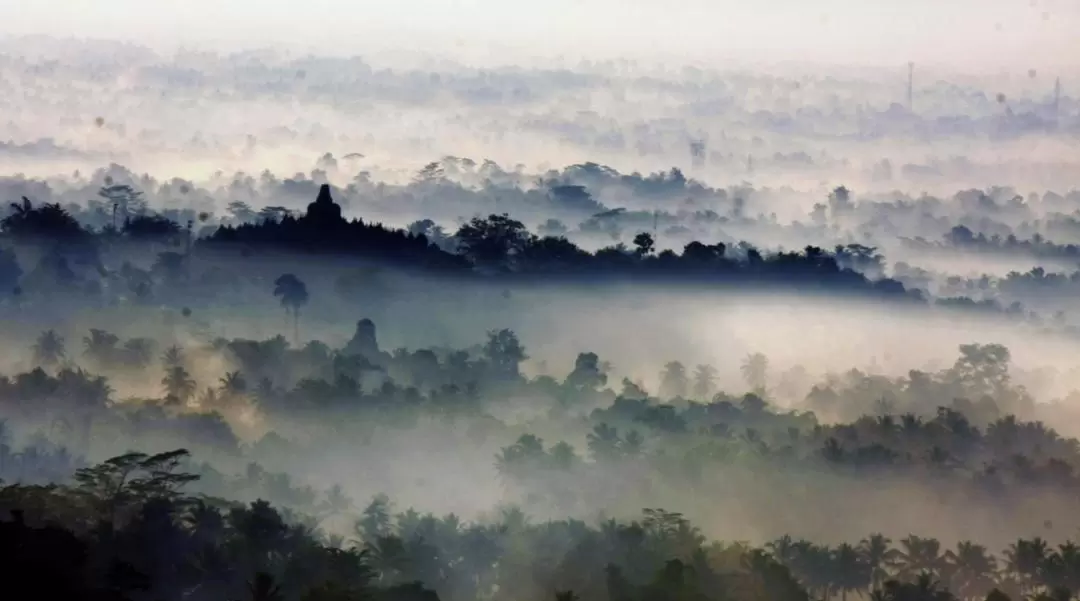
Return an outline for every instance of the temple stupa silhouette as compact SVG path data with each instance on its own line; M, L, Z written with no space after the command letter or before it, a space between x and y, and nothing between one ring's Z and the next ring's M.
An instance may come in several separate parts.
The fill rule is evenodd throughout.
M322 183L316 200L308 205L305 219L315 223L324 224L331 224L340 222L342 219L342 211L340 205L334 202L332 198L330 186Z

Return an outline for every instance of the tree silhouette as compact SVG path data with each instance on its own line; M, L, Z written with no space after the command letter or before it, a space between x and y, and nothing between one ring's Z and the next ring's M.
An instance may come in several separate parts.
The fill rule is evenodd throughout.
M855 547L849 544L845 543L840 545L834 550L832 559L834 576L834 588L840 591L842 600L846 601L847 593L865 590L871 583L871 572L870 565L864 561Z
M503 215L491 215L486 218L474 218L459 229L456 235L462 254L475 265L483 267L508 267L516 255L520 254L526 247L530 239L527 231L521 222Z
M225 374L220 380L220 388L223 395L230 398L236 397L247 393L247 383L245 379L239 371L233 371Z
M279 297L280 303L286 310L292 314L294 325L294 343L299 343L299 319L301 307L307 304L309 297L306 285L293 274L285 274L275 279L273 295Z
M35 363L42 366L53 367L61 363L66 358L66 349L64 339L54 330L50 329L41 333L38 337L33 348Z
M1037 537L1032 539L1020 539L1005 551L1006 570L1019 579L1022 594L1030 594L1035 587L1040 570L1046 561L1047 555L1049 549L1046 541Z
M121 355L125 363L136 368L141 368L145 367L150 363L154 348L154 341L146 338L134 338L126 341L121 350Z
M997 571L996 560L988 554L986 547L967 541L962 541L958 543L955 551L950 550L945 553L947 564L946 572L949 589L961 599L967 599L976 598L994 587L994 575Z
M945 556L941 554L941 543L936 539L911 535L899 541L901 548L897 554L896 561L898 566L897 577L909 579L924 573L930 577L939 577L947 566Z
M862 540L859 546L859 550L865 563L870 568L871 590L879 590L888 576L888 571L897 559L898 552L890 547L892 540L879 533L875 533Z
M0 221L0 228L4 233L17 239L31 239L65 241L88 239L89 235L72 215L57 203L34 207L32 202L24 196L21 203L11 203L11 213Z
M161 382L165 390L167 396L176 401L182 403L188 401L196 391L197 383L183 366L176 365L167 369L166 373Z
M165 350L161 358L162 364L166 370L170 370L176 367L183 367L185 364L183 349L176 345L172 345Z
M88 336L83 338L84 346L84 355L98 364L102 366L109 366L117 359L119 352L117 345L119 342L119 337L104 330L98 329L91 329Z
M634 237L633 242L639 257L649 256L654 251L655 243L652 235L646 232L641 232Z
M270 574L263 572L257 572L252 580L248 583L249 601L283 601L285 598L279 587L275 583L273 578Z
M574 370L567 376L564 384L580 392L587 390L596 390L603 386L607 383L607 376L596 353L587 352L579 354L575 360Z
M766 393L767 381L768 361L766 356L760 353L754 353L747 356L741 367L741 372L744 380L750 388L753 393L764 397Z
M695 369L693 379L693 394L696 399L711 399L716 391L716 381L717 373L716 369L708 365L698 365Z
M520 363L528 358L523 347L515 333L508 329L501 329L488 332L488 340L484 347L484 356L492 367L493 373L501 377L514 379L520 376Z
M684 397L688 394L689 384L684 365L681 362L673 361L666 364L661 375L661 381L660 394L665 397L670 398Z
M146 205L142 192L127 184L109 184L99 190L98 195L109 203L115 214L126 222L131 215L142 216L146 209ZM114 222L114 228L118 225Z

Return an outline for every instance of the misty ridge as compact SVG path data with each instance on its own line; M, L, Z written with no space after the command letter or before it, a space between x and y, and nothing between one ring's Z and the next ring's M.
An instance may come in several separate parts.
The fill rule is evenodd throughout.
M0 557L15 596L94 600L457 601L834 601L1071 600L1080 590L1078 306L1080 191L1075 186L1080 110L1068 80L1037 72L983 77L933 73L904 105L907 69L810 74L651 68L627 61L587 62L565 67L476 67L430 58L410 66L272 52L161 54L127 43L0 37L0 201L0 340Z
M381 178L410 176L418 166L403 157L469 156L533 170L584 162L624 165L646 173L690 162L690 143L700 143L701 173L713 178L818 187L822 179L862 189L906 187L946 194L965 187L983 188L1003 180L1046 189L1066 189L1075 163L1080 110L1071 73L1020 72L981 77L916 66L910 100L906 65L893 70L863 68L815 72L779 65L769 71L653 66L632 61L581 61L560 66L473 66L425 56L411 59L381 54L335 58L268 50L220 54L192 49L166 54L128 43L61 40L38 36L0 37L0 72L5 86L2 107L11 118L0 124L4 161L27 173L55 173L58 167L98 167L105 156L140 170L172 175L219 170L287 169L329 150L348 160L350 173L368 169Z

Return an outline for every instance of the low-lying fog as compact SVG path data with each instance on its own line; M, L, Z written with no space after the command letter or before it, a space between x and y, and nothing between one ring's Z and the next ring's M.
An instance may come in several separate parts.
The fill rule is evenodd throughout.
M870 3L583 1L524 2L158 2L39 0L16 9L0 5L0 202L0 365L0 493L50 481L70 484L75 468L127 452L188 449L195 493L242 503L264 499L384 557L357 522L369 500L386 493L400 523L411 509L478 522L506 520L520 507L533 521L635 519L645 507L678 510L709 538L762 544L787 534L822 544L856 543L869 533L930 535L948 545L970 539L996 550L1027 536L1062 542L1080 528L1074 505L1080 479L1080 267L1080 54L1072 51L1080 10L1058 0ZM398 583L383 566L378 586Z

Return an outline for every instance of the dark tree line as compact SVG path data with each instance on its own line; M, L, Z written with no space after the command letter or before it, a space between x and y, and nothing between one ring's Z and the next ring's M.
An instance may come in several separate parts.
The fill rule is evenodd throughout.
M504 508L496 518L474 522L398 509L382 494L355 514L352 537L321 532L311 521L261 500L243 504L185 492L199 477L186 470L188 451L178 450L152 455L131 452L79 470L59 484L0 486L0 508L10 516L0 523L0 553L11 589L59 599L296 599L307 600L374 599L569 599L634 600L667 599L800 601L870 595L875 599L935 601L1024 598L1059 601L1069 599L1080 584L1080 551L1072 541L1053 547L1040 538L1017 540L996 557L980 544L964 540L947 550L935 539L912 535L895 542L878 533L856 542L829 546L785 536L758 548L742 543L709 542L681 513L649 508L630 521L605 520L593 525L575 520L535 521L515 507ZM351 513L350 502L339 495L328 511Z

